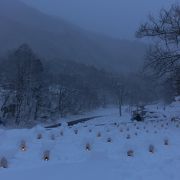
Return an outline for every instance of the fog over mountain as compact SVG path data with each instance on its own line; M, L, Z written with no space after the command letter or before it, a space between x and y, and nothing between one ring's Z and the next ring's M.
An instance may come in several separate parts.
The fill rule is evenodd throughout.
M167 7L173 2L177 2L177 0L144 0L133 1L131 0L52 0L21 0L37 8L46 13L55 15L61 17L79 25L80 26L89 30L103 33L111 36L120 38L125 39L135 39L134 34L141 22L146 20L147 14L150 13L156 14L162 7Z
M121 40L98 34L85 30L58 17L51 16L41 12L38 10L18 0L0 0L0 52L3 53L10 49L18 46L23 43L28 43L41 57L50 58L57 58L76 61L86 64L95 65L99 67L118 72L125 71L131 71L138 70L142 63L144 59L145 45L141 43L133 41Z

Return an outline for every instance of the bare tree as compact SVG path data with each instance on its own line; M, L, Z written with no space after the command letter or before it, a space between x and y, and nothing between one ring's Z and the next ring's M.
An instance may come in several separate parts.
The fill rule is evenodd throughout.
M153 43L154 43L150 48L147 55L147 61L145 67L146 68L151 68L155 71L156 75L161 76L171 72L177 71L176 70L179 65L180 59L180 47L179 49L180 41L180 5L176 4L173 4L168 10L164 9L161 10L158 17L156 18L150 15L149 17L149 21L146 23L142 24L136 34L137 37L140 38L146 37L150 37L154 40Z
M126 94L125 88L125 84L123 80L120 78L115 78L113 84L115 95L117 99L119 111L120 118L122 115L122 107L124 102L123 102L125 98Z
M5 74L7 83L5 84L9 84L6 90L7 94L9 92L8 96L4 100L3 106L1 108L2 114L3 112L3 117L11 115L14 120L16 125L20 125L21 122L25 120L27 121L36 120L38 117L39 111L41 104L42 99L41 95L42 89L42 78L43 66L40 60L36 56L28 45L24 44L17 49L11 53L10 53L6 63L8 64L7 68L7 72L5 69Z

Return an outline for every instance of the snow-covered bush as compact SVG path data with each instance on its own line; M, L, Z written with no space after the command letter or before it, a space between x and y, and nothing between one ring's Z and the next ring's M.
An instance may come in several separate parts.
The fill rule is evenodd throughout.
M45 161L49 161L50 159L50 152L51 151L47 150L43 152L43 160Z
M8 162L6 158L4 157L3 156L0 160L0 167L4 168L8 168Z
M33 130L36 135L37 140L38 139L42 139L43 138L43 134L46 132L45 128L39 125L38 125L34 127Z
M43 135L40 133L37 134L37 139L39 139L39 140L43 138Z
M110 138L107 138L107 142L110 143L112 143L112 138L108 137Z
M150 153L154 153L155 151L155 149L153 145L149 145L149 151Z
M97 136L97 137L101 137L102 136L100 131L99 133L98 131Z
M50 138L52 139L50 140L55 140L56 139L54 134L51 134Z
M164 145L167 145L165 146L169 145L169 141L166 137L166 139L164 139Z
M134 151L132 150L128 150L127 152L127 156L132 157L134 156Z
M126 137L126 139L130 139L131 137L129 133Z
M78 133L78 130L76 129L75 128L74 132L77 136Z
M24 140L22 140L20 144L20 150L22 151L26 151L27 149L26 141Z
M92 148L90 144L91 143L86 143L85 148L86 151L91 151L91 147Z

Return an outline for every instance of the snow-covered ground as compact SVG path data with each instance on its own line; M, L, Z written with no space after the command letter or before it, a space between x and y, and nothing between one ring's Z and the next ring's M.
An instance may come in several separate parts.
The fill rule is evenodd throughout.
M160 105L154 105L146 107L150 111L155 111L161 117L155 121L150 120L143 122L131 122L129 113L127 107L124 107L123 116L120 118L118 114L118 110L114 108L102 109L97 112L90 113L86 116L97 115L102 115L103 117L81 124L78 124L70 128L64 123L62 127L47 130L39 126L29 129L16 129L10 130L0 129L0 158L4 157L8 162L8 169L0 168L0 179L9 180L19 180L23 179L30 180L34 179L53 180L59 179L68 180L74 179L81 180L94 180L98 179L109 180L162 180L180 180L180 139L180 121L172 121L172 118L180 116L180 102L175 102L165 109ZM48 161L43 160L49 153Z

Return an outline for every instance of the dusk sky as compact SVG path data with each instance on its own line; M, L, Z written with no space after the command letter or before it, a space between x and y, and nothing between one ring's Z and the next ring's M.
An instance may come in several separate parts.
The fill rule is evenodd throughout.
M86 29L104 33L112 36L121 38L130 39L134 37L134 33L140 23L145 21L148 14L151 13L155 13L163 7L168 7L171 3L176 2L180 2L176 0L22 0L38 8L42 11L55 15L62 17Z

